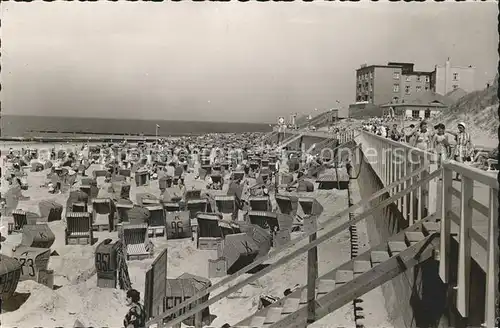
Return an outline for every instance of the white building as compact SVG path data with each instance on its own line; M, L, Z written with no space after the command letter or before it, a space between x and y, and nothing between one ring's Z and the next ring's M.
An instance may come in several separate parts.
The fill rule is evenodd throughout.
M460 66L455 66L451 64L450 58L448 58L444 65L436 65L433 73L431 77L434 92L441 95L445 95L454 90L460 88L468 93L471 92L476 91L475 80L475 67L470 66L466 67Z

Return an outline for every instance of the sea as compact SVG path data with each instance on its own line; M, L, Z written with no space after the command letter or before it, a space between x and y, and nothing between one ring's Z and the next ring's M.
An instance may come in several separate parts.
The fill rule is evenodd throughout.
M72 135L76 136L95 135L136 135L155 136L157 123L159 125L158 132L158 136L166 137L171 136L196 135L210 133L232 133L255 132L268 132L272 131L272 127L267 123L242 123L220 122L183 121L165 120L145 120L123 119L94 118L57 117L35 116L2 115L0 121L1 130L0 137L22 137L59 136Z

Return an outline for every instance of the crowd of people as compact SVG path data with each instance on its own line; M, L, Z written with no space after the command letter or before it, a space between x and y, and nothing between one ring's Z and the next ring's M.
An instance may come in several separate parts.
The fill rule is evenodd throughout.
M435 153L438 157L438 166L446 159L452 159L459 162L470 163L474 161L475 148L470 135L466 130L466 125L463 121L457 124L457 132L446 128L445 124L441 123L436 124L433 128L430 128L427 121L421 121L416 127L414 123L406 127L399 127L398 124L393 122L389 123L378 120L373 120L363 123L363 130L371 132L383 137L396 141L408 144L419 149Z

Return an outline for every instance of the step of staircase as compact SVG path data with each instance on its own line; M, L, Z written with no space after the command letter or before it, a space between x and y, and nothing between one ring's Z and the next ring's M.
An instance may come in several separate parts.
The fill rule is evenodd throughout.
M419 259L414 259L411 255L417 252L432 234L439 230L439 223L432 222L436 217L432 215L411 226L397 234L392 236L386 241L374 247L352 260L345 263L319 278L316 284L315 300L321 307L316 309L323 316L327 314L325 309L331 309L330 313L374 288L390 280L406 269L400 266L399 260L405 262L405 267L411 267L431 256L429 251L423 252ZM305 327L307 316L307 287L303 286L289 295L243 320L233 327L263 327L282 328ZM427 247L435 247L436 241Z

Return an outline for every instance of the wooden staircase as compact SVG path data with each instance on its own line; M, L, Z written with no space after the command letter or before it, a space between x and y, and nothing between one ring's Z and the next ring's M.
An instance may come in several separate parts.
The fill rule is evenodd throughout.
M436 238L439 230L439 223L435 222L435 215L431 215L390 238L386 241L362 254L350 261L345 263L317 279L314 305L316 313L313 320L308 320L308 303L307 286L303 286L292 293L231 327L247 328L254 327L290 328L295 327L305 327L312 322L321 318L377 287L390 280L407 270L428 259L433 255L433 251L439 246L439 238Z

